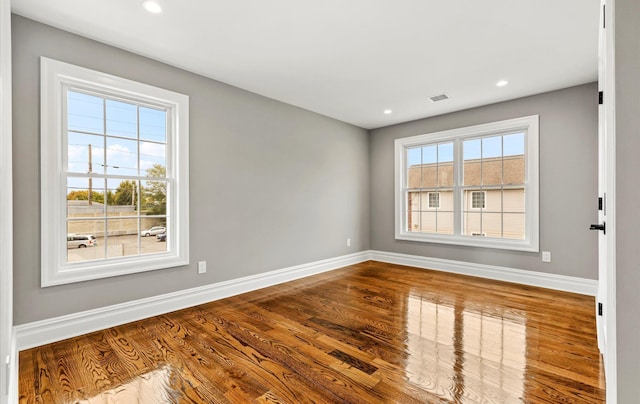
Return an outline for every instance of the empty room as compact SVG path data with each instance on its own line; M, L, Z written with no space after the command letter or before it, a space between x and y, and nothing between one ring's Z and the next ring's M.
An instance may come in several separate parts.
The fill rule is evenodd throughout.
M640 3L636 0L488 1L271 1L119 0L106 2L70 0L0 0L0 359L0 403L637 403L640 396L640 338L637 215L640 133Z

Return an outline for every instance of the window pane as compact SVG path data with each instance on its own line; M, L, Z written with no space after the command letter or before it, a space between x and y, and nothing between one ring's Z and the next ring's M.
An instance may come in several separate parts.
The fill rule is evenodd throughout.
M422 148L422 164L432 164L437 162L437 145L431 145L423 147Z
M525 239L525 214L509 213L505 213L503 216L504 238L513 239Z
M502 136L494 136L492 137L486 137L482 139L482 164L481 169L482 185L495 185L502 184Z
M478 212L473 212L467 211L463 213L463 235L470 236L482 236L481 219L481 214Z
M421 179L421 159L422 153L421 148L410 148L406 149L407 163L407 188L417 188L421 187L422 180Z
M468 140L463 141L463 156L464 160L472 160L481 158L481 139L474 139Z
M107 137L107 155L106 170L107 174L138 176L138 142L134 140L129 140L117 138Z
M525 137L524 133L517 133L519 134L507 135L503 136L503 155L505 156L524 155L525 141Z
M481 168L482 185L498 185L502 184L502 179L503 163L502 158L491 158L489 159L482 159Z
M484 191L475 193L474 195L478 208L482 208L484 212L501 213L503 204L502 202L503 196L503 191L500 189L489 189ZM484 203L484 206L481 205Z
M168 181L141 181L141 198L140 207L142 215L167 215L167 203Z
M67 129L72 131L87 132L91 133L104 134L104 116L103 99L99 97L88 95L73 91L67 91Z
M482 185L481 170L481 139L474 139L472 140L467 140L463 142L463 153L464 157L463 166L463 185L469 186L470 185Z
M421 203L421 192L407 192L407 231L419 231L420 219L419 215Z
M438 210L436 214L437 224L437 233L444 234L453 234L453 222L454 216L452 211L448 211Z
M112 100L106 100L106 109L107 117L106 121L107 125L107 134L109 135L136 138L138 137L137 132L137 109L136 105Z
M166 217L146 217L142 216L141 219L141 230L140 234L142 238L150 237L154 237L166 231L166 224L167 222Z
M503 196L504 212L513 213L525 213L525 191L523 187L519 189L505 189L503 192Z
M502 155L502 136L494 136L482 138L482 159L501 157Z
M438 168L438 186L443 187L451 187L454 185L453 166L453 162L445 162L443 163L439 163Z
M429 206L429 192L422 191L420 195L421 195L420 204L420 211L426 211L431 210Z
M482 231L486 237L501 238L502 236L502 213L491 213L483 212L481 217L482 219Z
M104 180L93 178L81 178L69 177L67 180L67 218L93 218L104 217L105 208L104 201Z
M107 257L111 258L135 255L139 255L138 219L116 219L107 219L108 238L107 239Z
M422 167L422 188L433 188L437 186L437 177L438 173L437 164L434 163L430 164L424 164Z
M407 205L408 203L408 212L413 212L422 210L421 209L421 192L408 192Z
M104 173L104 136L89 135L81 133L72 132L68 132L67 161L67 168L68 172L81 173Z
M140 131L140 138L142 139L166 143L166 111L143 107L139 107Z
M137 216L137 206L140 193L138 183L138 181L134 179L107 179L108 193L107 191L108 199L107 215L111 217L118 216Z
M436 233L436 223L437 219L436 212L421 212L421 224L420 231L424 233Z
M167 242L170 235L166 225L166 218L147 218L143 217L141 221L143 224L143 230L152 230L148 237L146 234L141 234L141 254L157 253L169 251L168 250L169 243Z
M406 149L407 155L407 165L409 166L418 165L422 164L422 151L420 147L416 147L418 148L408 148Z
M166 145L162 144L146 142L140 142L140 163L141 175L145 175L149 177L157 177L162 178L166 177Z
M504 184L524 184L525 180L525 160L524 155L520 154L521 155L516 155L506 156L503 163L504 169L504 176L503 180Z
M420 188L422 183L421 174L422 176L422 170L420 165L416 165L408 168L407 179L407 188Z
M407 231L412 232L419 232L420 230L420 212L418 211L410 211L407 216L408 220L407 229Z
M105 224L104 220L71 220L67 222L67 262L76 262L93 260L105 258L104 235Z
M452 142L448 143L438 144L438 161L439 163L448 162L452 162L453 160L453 143Z
M440 196L440 205L439 210L442 211L453 211L454 207L454 194L452 190L442 190L439 192Z
M437 187L437 153L438 149L437 145L431 145L422 147L422 187Z

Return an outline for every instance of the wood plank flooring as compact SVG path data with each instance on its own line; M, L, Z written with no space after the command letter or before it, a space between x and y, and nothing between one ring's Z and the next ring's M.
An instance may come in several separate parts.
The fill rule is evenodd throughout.
M369 261L327 273L20 352L19 403L469 403L604 403L603 365L597 348L593 297Z

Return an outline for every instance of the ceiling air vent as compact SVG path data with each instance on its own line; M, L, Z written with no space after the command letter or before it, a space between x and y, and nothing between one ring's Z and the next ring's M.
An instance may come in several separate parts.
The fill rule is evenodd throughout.
M429 98L432 102L436 102L448 99L449 98L445 93L441 94L429 97Z

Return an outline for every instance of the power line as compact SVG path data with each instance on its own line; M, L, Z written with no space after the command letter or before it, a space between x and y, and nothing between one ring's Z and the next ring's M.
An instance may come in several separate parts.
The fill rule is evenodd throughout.
M162 158L166 158L166 156L158 155L153 155L149 154L132 152L127 150L114 149L114 148L107 147L107 151L117 152L122 153L137 155L148 157ZM86 147L89 145L79 144L68 144L68 146L73 146ZM93 148L98 149L103 149L104 151L104 147L92 145Z

